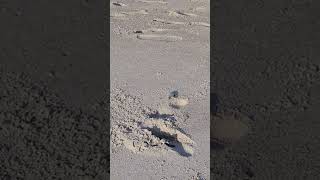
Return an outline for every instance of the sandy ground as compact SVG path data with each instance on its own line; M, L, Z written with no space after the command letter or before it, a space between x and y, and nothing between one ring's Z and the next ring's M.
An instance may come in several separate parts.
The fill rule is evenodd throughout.
M111 179L209 179L210 150L209 137L210 128L209 89L209 79L210 73L209 64L209 1L149 1L130 0L124 1L111 2L111 110ZM138 124L147 122L158 123L155 127L169 127L169 131L176 132L179 140L184 142L180 148L165 145L166 138L156 136L152 130L144 129ZM188 99L188 105L177 110L171 106L169 96L171 91L179 91L179 96Z

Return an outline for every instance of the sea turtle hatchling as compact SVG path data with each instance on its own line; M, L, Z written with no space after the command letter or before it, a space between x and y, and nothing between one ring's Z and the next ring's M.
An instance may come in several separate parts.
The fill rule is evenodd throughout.
M174 91L170 93L169 98L169 105L174 108L179 109L184 107L189 104L189 99L187 97L179 96L179 95L178 91Z

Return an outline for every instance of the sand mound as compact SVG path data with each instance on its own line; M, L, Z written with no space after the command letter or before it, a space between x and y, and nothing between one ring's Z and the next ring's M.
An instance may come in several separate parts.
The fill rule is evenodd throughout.
M194 143L189 136L184 133L177 125L179 122L183 121L182 117L167 109L165 111L163 105L157 110L153 110L150 108L142 105L141 99L127 94L122 89L114 89L111 93L111 121L112 126L111 131L111 148L113 152L118 151L124 147L135 153L148 152L156 153L165 152L171 149L183 156L189 156L193 154L193 147ZM174 114L165 114L170 112Z

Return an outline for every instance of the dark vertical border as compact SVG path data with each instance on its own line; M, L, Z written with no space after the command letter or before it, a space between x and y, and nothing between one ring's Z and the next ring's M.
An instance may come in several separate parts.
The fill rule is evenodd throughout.
M110 131L111 126L110 115L110 85L111 81L110 76L111 78L110 72L111 74L110 63L111 59L110 54L110 5L109 1L104 1L105 3L105 13L104 17L106 18L105 24L106 50L107 58L106 56L107 64L107 74L106 93L106 100L107 104L106 109L106 115L105 117L107 125L108 141L108 175L107 179L110 179Z
M71 179L88 180L95 179L102 180L109 179L110 171L109 137L110 128L109 113L110 65L109 28L109 1L83 0L57 1L44 0L32 1L0 1L0 20L1 24L0 33L0 179Z
M238 119L246 121L251 131L248 135L236 144L221 151L211 148L211 179L319 179L320 175L319 168L320 161L318 152L319 146L319 127L320 91L319 30L320 26L318 10L320 6L319 1L306 0L302 1L277 0L269 1L260 0L254 1L242 0L238 1L226 0L211 1L211 114L220 109L224 108L236 111L245 117Z
M214 39L215 31L215 19L216 19L215 15L218 14L214 11L216 10L215 6L217 2L218 1L210 1L210 134L212 134L212 121L214 113L217 111L217 107L213 100L214 88L214 62L214 48L216 45ZM210 136L210 177L211 179L212 169L212 158L213 152L212 148L211 135Z

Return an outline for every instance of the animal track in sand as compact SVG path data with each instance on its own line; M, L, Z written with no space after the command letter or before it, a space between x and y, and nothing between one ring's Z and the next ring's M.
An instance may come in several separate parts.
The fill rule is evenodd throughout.
M140 34L142 35L137 35L137 38L143 40L147 40L160 41L173 42L177 41L182 40L182 37L178 36L167 35L163 35L149 34Z
M134 15L138 14L145 15L149 14L148 11L149 10L133 10L135 11L121 12L123 14L130 15Z
M112 2L112 5L117 6L122 6L120 7L124 6L128 6L126 4L118 2Z
M191 22L191 25L202 26L206 27L210 27L210 24L205 22Z
M207 7L200 6L200 7L193 8L193 11L204 13L208 12L209 11Z
M139 30L132 31L135 33L141 33L156 32L163 32L170 31L170 29L166 29L156 28L149 28L151 29Z
M149 3L153 3L164 4L168 4L168 2L162 1L158 1L144 0L140 0L137 2Z
M205 22L186 22L172 21L161 19L155 18L157 19L153 19L153 21L162 23L166 24L181 25L192 25L199 26L210 27L210 24Z
M128 16L127 15L127 14L115 12L116 13L112 13L111 12L110 17L115 17L116 18L121 17L119 18L124 17Z
M169 16L177 16L175 17L184 16L195 17L199 15L197 15L192 13L188 13L180 11L176 11L178 10L174 11L169 11Z
M122 12L115 12L110 14L110 17L115 18L119 18L124 19L124 18L129 16L130 15L138 15L136 14L143 15L147 15L148 13L148 11L146 10L135 10L137 11Z
M155 18L157 19L153 19L153 21L162 23L166 24L181 25L186 25L186 23L184 22L172 21L161 19Z

